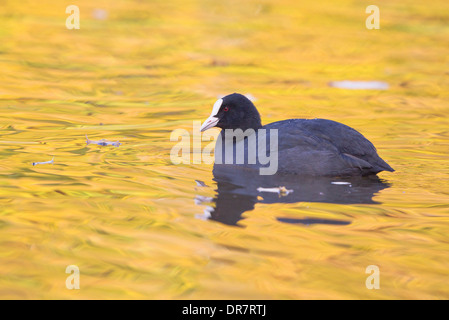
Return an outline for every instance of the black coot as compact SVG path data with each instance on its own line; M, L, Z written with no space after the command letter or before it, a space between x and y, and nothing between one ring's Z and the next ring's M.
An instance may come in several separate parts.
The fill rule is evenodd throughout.
M363 176L376 174L382 171L395 171L386 162L379 157L373 144L357 131L343 124L334 121L322 119L292 119L276 122L262 126L260 116L253 103L243 95L234 93L216 101L210 116L201 127L201 132L213 127L224 129L253 129L257 133L259 129L266 129L267 135L270 129L277 129L278 137L277 149L278 155L277 173L320 176ZM222 131L222 139L226 138ZM261 166L255 163L254 167Z

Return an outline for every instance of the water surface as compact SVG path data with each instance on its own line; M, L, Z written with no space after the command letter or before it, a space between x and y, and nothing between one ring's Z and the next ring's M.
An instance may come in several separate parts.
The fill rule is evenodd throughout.
M66 30L65 3L46 1L3 1L0 10L0 253L0 298L57 299L95 298L144 299L406 299L449 298L448 245L449 223L449 107L448 28L449 10L447 1L392 1L380 3L381 30L366 30L364 1L324 1L300 4L294 1L140 1L77 1L81 14L81 30ZM232 172L215 172L212 164L174 165L170 159L170 133L177 128L192 131L192 121L205 120L218 96L234 92L252 94L264 124L288 118L327 118L349 125L368 137L396 172L379 174L379 179L322 180L298 181L293 178L272 183ZM381 81L388 84L388 90L347 90L328 86L329 81ZM66 266L78 265L81 275L81 290L66 289ZM381 274L379 290L367 290L365 268L377 264ZM257 192L258 187L274 187L280 184L295 191L287 196ZM85 135L94 140L120 141L120 147L87 145ZM54 164L31 165L35 162L50 161L54 156Z

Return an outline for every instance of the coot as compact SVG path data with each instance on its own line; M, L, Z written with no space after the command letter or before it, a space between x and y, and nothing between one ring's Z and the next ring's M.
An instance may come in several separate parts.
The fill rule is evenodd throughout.
M266 152L271 153L275 152L278 156L276 169L276 173L319 176L362 176L373 175L383 171L395 171L392 167L379 157L373 144L357 131L343 124L331 120L319 119L290 119L272 123L262 126L260 115L253 103L246 96L234 93L217 100L214 105L210 116L201 127L201 132L213 127L223 128L221 135L222 142L226 139L226 132L233 132L237 129L247 132L255 132L256 140L250 140L248 135L244 135L245 147L245 152L251 149L254 141L258 142L262 131L264 139L262 145L268 144ZM269 143L271 130L277 133L275 146ZM248 161L240 165L251 167L262 167L260 162L253 163ZM234 154L230 156L236 161L235 155L236 151L235 145L239 143L239 139L234 136L231 141L234 146ZM225 158L230 150L224 148L225 142L220 147ZM217 145L215 151L217 155Z

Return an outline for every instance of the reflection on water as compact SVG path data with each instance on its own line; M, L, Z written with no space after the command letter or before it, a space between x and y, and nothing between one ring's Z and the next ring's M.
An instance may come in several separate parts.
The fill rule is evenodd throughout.
M214 180L217 184L216 196L212 199L197 196L196 203L201 204L212 201L215 207L207 206L204 210L204 214L199 217L218 221L228 225L237 225L242 218L242 213L253 210L256 203L279 203L316 202L340 204L374 204L379 203L373 200L373 196L383 189L390 187L390 184L383 181L376 176L339 178L323 177L309 177L290 175L259 175L258 171L231 165L215 165L213 170ZM347 225L351 221L346 221L327 219L314 219L313 217L291 218L277 217L278 221L289 223L312 224L326 224ZM286 194L260 190L260 188L276 188L281 186L294 191Z

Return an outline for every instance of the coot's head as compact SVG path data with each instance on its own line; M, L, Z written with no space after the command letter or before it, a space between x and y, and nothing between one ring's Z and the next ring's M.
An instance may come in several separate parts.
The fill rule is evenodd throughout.
M258 129L262 127L259 113L252 102L246 96L236 93L234 93L217 100L214 105L212 112L208 119L203 124L201 128L202 132L210 128L215 127L223 129L240 129L244 130L249 129Z

